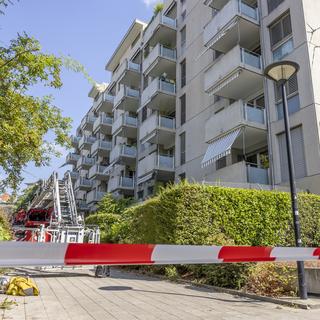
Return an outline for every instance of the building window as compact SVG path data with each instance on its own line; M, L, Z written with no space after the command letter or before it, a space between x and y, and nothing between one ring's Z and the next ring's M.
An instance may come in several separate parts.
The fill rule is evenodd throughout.
M186 160L186 139L185 132L181 134L180 135L180 165L181 165L185 164Z
M141 121L144 122L147 118L147 107L146 106L142 108Z
M185 94L180 97L180 125L182 126L186 121L186 96Z
M184 59L180 64L180 78L181 88L183 88L186 84L186 60Z
M286 90L288 101L288 110L289 114L292 114L300 110L300 103L298 91L298 84L297 75L295 75L289 79L286 84ZM283 114L282 97L281 86L276 84L275 87L275 94L276 106L278 118L278 120L283 119Z
M273 57L274 61L280 60L287 55L293 51L293 47L292 30L290 14L286 14L270 26L270 34L271 48L273 53Z
M144 195L144 191L142 189L140 192L139 190L137 194L138 198L139 199L141 199L139 200L143 199Z
M267 0L268 4L268 12L269 14L283 2L285 1L283 0Z
M226 167L227 163L226 165L226 156L225 156L221 158L216 161L216 170L222 169L222 168Z
M303 136L302 127L300 126L291 130L292 150L294 166L295 174L295 178L302 178L306 176L306 166L305 157ZM278 135L278 142L280 158L281 181L286 183L289 179L288 166L287 155L286 140L285 133L283 133Z
M181 54L183 54L185 50L186 46L186 26L185 26L181 29L180 33L181 41Z

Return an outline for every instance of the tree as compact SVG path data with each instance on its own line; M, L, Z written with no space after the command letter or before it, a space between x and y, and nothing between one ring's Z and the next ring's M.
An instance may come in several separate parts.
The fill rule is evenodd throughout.
M160 2L160 3L155 4L153 11L154 12L154 16L155 16L160 12L163 10L164 6L164 4Z
M28 162L33 161L36 166L47 165L51 157L61 154L57 151L57 146L70 147L69 134L71 119L63 117L60 109L53 105L51 96L35 97L30 94L30 89L35 85L41 84L45 86L58 89L62 86L60 75L62 63L61 59L49 54L42 53L39 42L25 34L18 34L17 39L12 40L7 47L0 46L0 167L6 176L0 183L0 187L12 187L15 191L22 180L22 171ZM53 142L46 141L47 133L53 133Z

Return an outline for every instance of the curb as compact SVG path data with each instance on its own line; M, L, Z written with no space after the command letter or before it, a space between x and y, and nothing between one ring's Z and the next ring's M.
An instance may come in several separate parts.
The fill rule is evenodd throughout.
M299 301L295 301L289 300L292 298L275 298L271 297L263 296L234 289L224 288L211 285L202 284L192 281L185 280L181 279L170 279L164 276L150 273L142 273L138 271L130 270L125 270L125 272L132 273L138 275L142 275L146 276L160 279L165 281L177 283L182 284L188 284L197 287L209 289L213 291L249 298L254 300L258 300L294 308L304 309L305 310L316 309L320 309L320 298L318 303L314 304L309 300L303 301L305 302ZM123 269L118 269L123 272Z

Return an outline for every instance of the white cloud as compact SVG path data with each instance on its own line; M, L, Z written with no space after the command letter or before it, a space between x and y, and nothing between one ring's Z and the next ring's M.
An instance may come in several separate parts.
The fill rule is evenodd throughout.
M148 7L154 4L159 2L159 0L143 0L144 4Z

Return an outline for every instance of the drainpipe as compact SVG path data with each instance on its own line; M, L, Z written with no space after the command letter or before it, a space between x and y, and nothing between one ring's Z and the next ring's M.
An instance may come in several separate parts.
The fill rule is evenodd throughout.
M264 76L264 88L265 110L265 119L267 127L267 138L268 146L269 168L269 175L270 181L268 182L272 185L271 186L273 190L275 187L274 167L273 154L272 133L271 130L271 121L269 109L270 108L269 97L269 92L267 84L267 80ZM258 0L259 12L260 31L261 47L264 50L261 50L261 55L263 67L265 64L265 56L264 52L265 44L265 40L262 28L262 0Z

